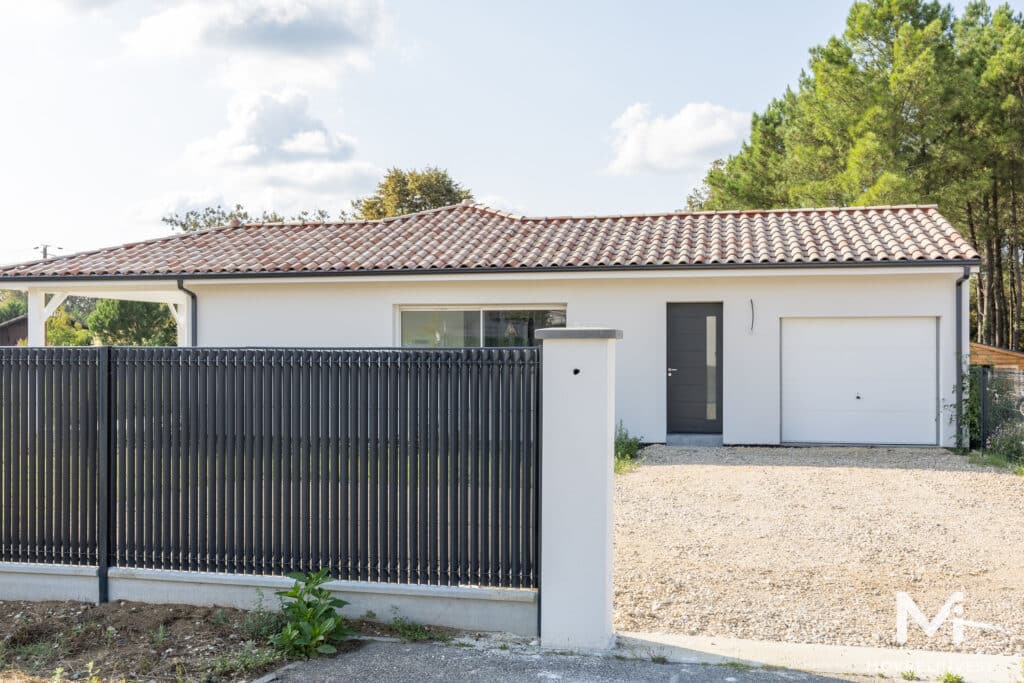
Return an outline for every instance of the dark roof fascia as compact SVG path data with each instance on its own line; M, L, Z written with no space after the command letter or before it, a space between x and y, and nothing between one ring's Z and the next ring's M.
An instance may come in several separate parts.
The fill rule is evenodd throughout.
M295 271L267 271L245 272L108 274L62 275L5 275L0 272L0 282L43 281L58 281L159 280L175 281L182 278L189 280L213 280L226 279L390 276L497 274L541 274L559 272L604 272L608 273L658 271L719 270L739 271L753 269L860 268L950 267L979 266L981 259L959 259L925 260L908 260L856 262L836 261L812 261L788 263L714 263L678 265L662 264L619 266L588 266L467 268L343 270Z

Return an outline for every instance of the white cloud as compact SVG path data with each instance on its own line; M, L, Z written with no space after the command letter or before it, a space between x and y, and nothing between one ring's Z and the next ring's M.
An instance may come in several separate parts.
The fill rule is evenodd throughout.
M707 102L686 104L679 112L670 117L654 116L648 104L636 103L628 107L612 125L615 135L613 142L614 158L608 167L608 172L625 175L646 171L660 173L691 173L702 169L711 161L737 149L738 145L749 133L751 115Z
M123 38L131 54L156 57L220 56L217 72L224 83L233 89L255 89L294 85L313 87L332 87L345 69L369 66L369 50L380 40L387 27L386 17L375 0L189 0L146 17Z
M185 193L164 198L159 202L162 212L208 205L211 198L242 203L251 211L272 210L286 215L304 209L323 208L333 212L347 207L352 199L372 189L381 171L373 165L355 158L356 142L352 137L334 132L322 120L311 113L309 99L300 92L241 94L234 97L229 107L227 126L216 134L189 145L184 154L182 175L201 180L208 189L198 193ZM157 205L140 208L153 214Z
M292 92L275 95L264 93L236 96L229 106L228 127L211 137L193 144L186 151L186 156L204 165L260 165L293 161L344 162L351 160L355 149L355 141L350 137L330 132L324 122L309 114L309 100L303 93Z

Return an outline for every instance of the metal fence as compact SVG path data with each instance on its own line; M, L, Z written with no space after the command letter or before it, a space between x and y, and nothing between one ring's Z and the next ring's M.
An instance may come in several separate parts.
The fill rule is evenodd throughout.
M273 575L329 567L336 578L397 583L529 587L537 586L540 414L540 349L399 349L17 348L0 350L0 561L98 565L102 577L108 566Z
M1007 428L1024 423L1024 372L1010 368L995 368L980 366L972 366L970 379L971 395L968 404L968 424L970 428L972 447L986 447L990 445L994 435Z

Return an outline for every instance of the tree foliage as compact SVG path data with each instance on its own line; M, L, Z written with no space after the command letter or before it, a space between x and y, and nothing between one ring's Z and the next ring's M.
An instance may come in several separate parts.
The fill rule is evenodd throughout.
M421 170L404 170L396 168L389 169L372 195L355 201L352 204L356 217L363 220L373 220L407 214L455 204L472 198L472 192L451 178L447 171L436 167L427 167Z
M287 217L272 211L264 211L259 214L251 214L240 204L235 204L233 208L227 209L220 205L196 209L191 209L182 213L174 213L164 216L160 221L176 230L188 232L227 225L234 221L244 224L255 223L303 222L317 223L332 220L330 212L323 209L304 210L294 215ZM336 220L345 220L349 217L343 210L336 215Z
M87 320L89 330L98 342L105 345L160 346L174 346L177 342L177 327L174 319L166 305L157 303L104 299L100 299Z
M85 328L82 323L74 319L62 304L46 321L46 343L50 346L88 346L93 344L93 335L90 330Z
M852 5L843 33L812 49L810 61L795 90L788 90L752 118L751 137L736 154L711 166L702 185L687 197L688 208L710 210L880 204L933 203L970 239L983 257L983 271L972 299L975 338L985 343L1020 349L1024 341L1021 282L1022 239L1020 222L1024 181L1024 19L1005 5L994 9L981 1L970 2L958 17L948 6L918 0L862 0Z
M27 310L26 297L24 293L14 290L0 290L0 323L26 314Z

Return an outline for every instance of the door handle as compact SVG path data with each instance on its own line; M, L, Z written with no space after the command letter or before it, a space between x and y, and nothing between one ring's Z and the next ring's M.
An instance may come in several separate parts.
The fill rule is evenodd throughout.
M675 368L668 367L667 370L667 374L670 378L674 372L679 371Z

